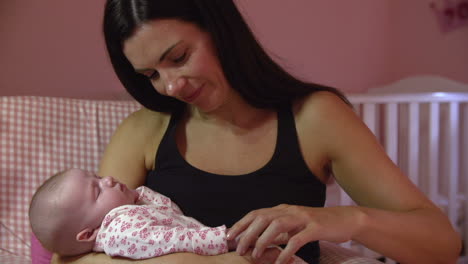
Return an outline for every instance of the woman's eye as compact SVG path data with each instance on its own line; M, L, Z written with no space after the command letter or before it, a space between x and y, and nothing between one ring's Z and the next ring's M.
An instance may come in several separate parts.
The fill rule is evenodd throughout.
M172 60L174 63L180 63L184 61L187 55L187 54L185 51L182 55Z
M159 73L156 71L154 71L146 77L150 78L148 79L155 80L159 78Z

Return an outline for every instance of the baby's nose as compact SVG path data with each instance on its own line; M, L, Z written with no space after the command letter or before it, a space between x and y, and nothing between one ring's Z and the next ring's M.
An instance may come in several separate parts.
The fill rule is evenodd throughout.
M102 182L107 186L111 187L115 185L115 179L113 177L109 176L108 176L104 178L103 178Z

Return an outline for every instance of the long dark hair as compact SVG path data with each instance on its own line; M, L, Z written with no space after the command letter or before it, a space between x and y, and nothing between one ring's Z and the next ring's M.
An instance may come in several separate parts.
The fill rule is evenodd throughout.
M132 35L140 25L151 20L158 19L171 18L193 23L210 34L225 76L230 85L252 106L260 108L276 108L293 100L316 91L331 91L347 102L343 94L333 88L301 81L292 76L271 59L257 41L232 0L107 0L105 8L103 27L106 45L113 67L118 77L128 92L145 107L156 111L171 112L184 106L184 103L171 97L160 95L154 88L149 80L141 74L136 73L123 53L123 42L132 36Z

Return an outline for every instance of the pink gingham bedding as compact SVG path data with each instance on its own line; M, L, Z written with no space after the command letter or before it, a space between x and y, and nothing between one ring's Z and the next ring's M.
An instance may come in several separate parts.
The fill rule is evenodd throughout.
M97 170L98 163L103 150L116 126L130 113L142 107L134 101L99 101L44 97L0 97L0 249L0 263L30 263L30 229L27 214L30 199L34 191L45 179L58 171L71 167L75 167L93 171Z

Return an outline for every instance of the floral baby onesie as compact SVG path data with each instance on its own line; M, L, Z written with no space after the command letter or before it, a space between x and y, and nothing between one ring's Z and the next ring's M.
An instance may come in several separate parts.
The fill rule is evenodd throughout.
M140 194L136 205L126 205L115 208L106 215L101 225L93 250L97 252L103 252L110 256L117 256L135 259L146 259L176 252L190 252L202 255L216 255L228 252L228 246L226 238L226 226L212 227L207 227L192 217L185 216L176 204L172 202L169 198L146 187L142 186L135 190ZM307 264L304 260L294 255L289 264Z
M140 195L136 205L126 205L115 208L106 215L101 225L93 250L97 252L104 252L108 255L125 257L135 259L145 259L176 252L191 252L202 255L216 255L228 252L225 226L213 227L207 227L191 217L184 216L178 206L165 196L145 187L140 187L136 189Z

